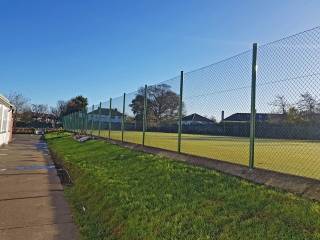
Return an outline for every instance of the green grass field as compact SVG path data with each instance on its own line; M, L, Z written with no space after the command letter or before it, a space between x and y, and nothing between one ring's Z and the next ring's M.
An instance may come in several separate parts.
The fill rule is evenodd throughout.
M265 139L256 139L255 154L255 167L262 168L311 178L320 179L320 141L304 141ZM249 139L246 138L200 135L182 134L182 152L194 155L206 157L240 164L248 166L249 152ZM145 145L175 151L177 150L177 134L171 133L147 132L145 141ZM142 143L142 132L126 131L124 134L124 141L140 144ZM121 131L111 131L111 138L117 140L121 140ZM108 138L108 130L103 130L100 135ZM95 130L94 134L99 134Z
M207 169L188 165L156 155L142 153L98 140L94 140L83 143L76 142L68 135L50 133L45 136L49 147L63 162L73 179L73 185L64 189L83 238L95 240L112 239L131 240L135 239L148 240L162 240L166 239L187 240L219 239L224 240L239 239L243 240L260 239L320 240L320 204L291 194L257 185Z

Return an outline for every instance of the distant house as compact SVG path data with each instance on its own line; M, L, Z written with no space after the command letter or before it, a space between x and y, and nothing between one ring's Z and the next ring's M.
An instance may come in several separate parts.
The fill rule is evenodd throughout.
M99 121L108 123L110 118L110 109L108 108L101 108L101 115L99 114L100 110L98 109L88 113L88 120L91 121ZM122 115L121 111L120 113L115 107L115 109L111 109L111 123L121 123Z
M264 122L272 120L282 120L284 116L282 115L284 114L280 114L262 113L256 113L256 121L259 122ZM250 120L250 113L236 113L234 114L233 114L223 120L225 122L249 122Z
M35 121L42 123L52 123L56 121L56 119L55 115L46 113L40 113L32 112L32 120Z
M4 144L8 144L12 139L13 115L14 107L11 103L10 103L8 99L1 95L0 96L0 146Z
M200 115L196 113L193 113L193 114L186 116L182 118L182 124L185 125L191 125L195 124L202 125L213 124L214 122L214 121Z

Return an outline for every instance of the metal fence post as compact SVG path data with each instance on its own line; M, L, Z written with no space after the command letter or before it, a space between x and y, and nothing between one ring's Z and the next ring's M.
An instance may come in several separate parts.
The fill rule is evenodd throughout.
M80 131L80 111L77 111L76 113L77 127L77 132L79 135Z
M250 149L249 164L249 168L252 169L254 168L254 158L255 136L255 132L256 112L256 84L257 64L257 43L254 43L253 46L252 65L252 75L251 94L251 105L250 124Z
M85 121L84 123L85 119L85 108L83 108L81 112L81 116L80 114L81 118L81 134L85 133L84 132L85 126Z
M69 114L71 114L71 131L74 132L75 127L74 126L74 112Z
M76 124L76 112L73 112L73 126L74 124L73 128L73 132L76 133L76 127L77 129Z
M182 152L181 151L181 140L182 124L182 117L183 99L183 83L184 75L183 71L181 71L180 76L180 88L179 105L179 112L178 129L178 153Z
M78 118L77 114L79 113L75 112L74 112L75 126L75 133L78 133Z
M75 116L75 112L73 112L72 115L72 122L73 122L72 126L73 124L72 128L72 132L75 133L76 129L76 123L75 118L76 120Z
M98 130L98 135L100 138L101 130L101 103L100 101L99 108L99 115Z
M71 118L70 116L71 126L71 132L73 132L74 126L74 116L73 112L71 113L70 114Z
M125 124L124 126L125 122L125 105L126 93L124 93L123 96L123 106L122 117L121 130L122 134L121 132L121 139L123 143L124 141L124 130Z
M93 136L93 131L94 117L94 105L92 105L91 118L91 136Z
M84 130L84 132L87 136L88 124L88 113L87 115L88 110L86 106L84 109L84 121L83 119L84 123L84 128L83 126Z
M143 116L143 133L142 144L144 147L145 143L145 135L146 129L147 113L147 85L145 85L144 94L144 101Z
M112 111L112 98L110 98L109 107L109 139L111 139L111 125Z

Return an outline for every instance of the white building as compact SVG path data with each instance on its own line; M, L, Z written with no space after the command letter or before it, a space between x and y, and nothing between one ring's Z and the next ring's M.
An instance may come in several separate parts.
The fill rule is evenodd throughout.
M13 107L10 103L8 99L1 95L0 96L0 146L4 144L8 144L12 139L12 135L13 119L12 120L13 114Z
M101 110L97 109L89 113L88 114L88 121L99 121L103 122L108 123L110 118L110 113L109 109L105 108L101 108ZM121 123L122 117L122 113L120 113L116 108L111 110L111 123Z

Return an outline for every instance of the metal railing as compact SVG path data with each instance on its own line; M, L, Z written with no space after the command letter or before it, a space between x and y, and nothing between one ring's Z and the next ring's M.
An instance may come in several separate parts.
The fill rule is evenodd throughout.
M320 27L313 29L276 41L260 46L254 43L252 49L214 64L189 72L181 72L179 76L155 85L141 87L135 92L127 93L79 112L71 113L63 118L63 123L66 130L98 136L116 140L160 148L178 152L211 158L243 165L253 168L257 167L291 174L320 179L320 54Z

